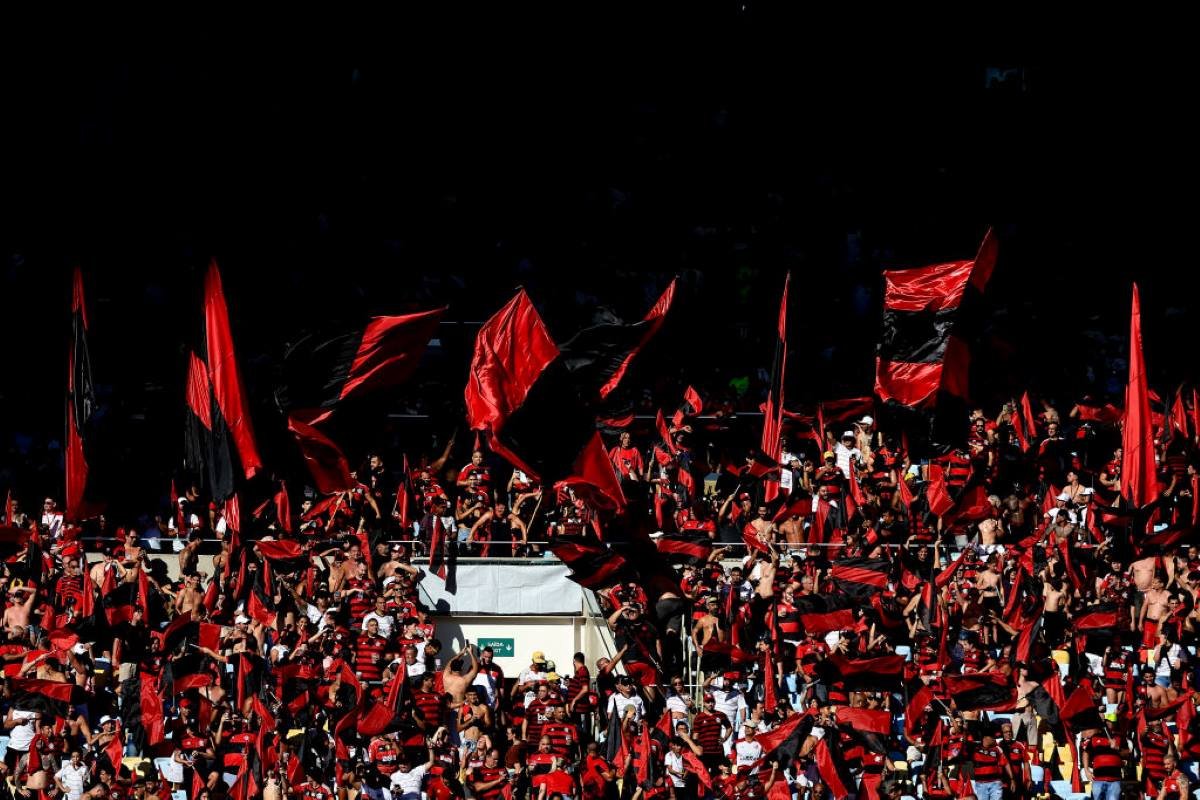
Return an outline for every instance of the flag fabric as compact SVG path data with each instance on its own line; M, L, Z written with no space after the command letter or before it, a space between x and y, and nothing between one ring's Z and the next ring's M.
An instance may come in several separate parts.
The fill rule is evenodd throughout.
M986 672L961 675L945 675L942 680L946 692L954 701L956 708L961 711L984 710L1001 712L1015 709L1017 697L1017 689L1010 677L998 672Z
M893 655L864 659L850 659L834 652L826 660L829 666L846 685L848 689L855 690L878 689L884 690L898 687L903 676L904 656Z
M594 431L591 439L580 452L572 466L569 474L554 485L556 489L569 488L588 503L592 508L614 510L625 506L625 498L618 478L610 460L599 432Z
M841 707L837 709L837 722L839 729L848 734L868 751L884 754L888 753L886 739L891 733L892 716L889 710L872 710L863 708Z
M598 470L598 454L603 452L603 443L597 440L596 421L602 387L625 362L625 356L645 344L646 322L631 324L606 323L587 328L561 346L556 345L525 292L520 292L480 328L475 343L470 375L464 394L471 429L488 433L490 448L536 480L551 484L569 478L576 492L590 493L597 502L612 502L622 496L611 465L606 472Z
M711 540L706 535L690 535L686 533L673 533L663 535L655 540L656 547L666 558L671 564L685 564L698 565L706 563L713 549Z
M434 514L432 520L432 525L428 566L429 570L444 580L448 573L446 562L447 536L440 515ZM455 545L451 541L448 549L453 549Z
M767 398L763 408L764 418L760 449L777 463L782 454L780 437L784 402L784 393L787 350L787 305L790 277L790 271L785 277L778 316L773 359ZM773 501L779 490L779 483L767 482L764 493L767 502Z
M345 401L402 384L414 373L430 341L434 336L446 311L446 307L411 314L372 317L362 325L310 334L288 347L283 359L283 380L276 390L276 400L280 407L289 410L289 416L313 426L326 422Z
M67 420L67 446L65 455L66 477L66 498L65 517L70 520L84 519L98 514L103 506L89 493L89 438L97 405L88 344L88 321L81 270L77 266L73 274L72 313L72 343L68 355Z
M682 427L685 423L687 418L697 416L702 412L703 406L702 400L698 392L690 384L685 391L684 396L684 400L673 416L672 423L675 427Z
M311 562L309 554L298 541L286 540L265 540L253 542L259 553L278 570L283 573L296 572L308 568Z
M330 439L314 427L302 421L293 413L288 416L288 429L292 434L300 450L319 493L326 494L348 491L354 488L356 483L351 476L348 460L337 445Z
M974 260L958 261L911 269L884 271L885 291L882 339L877 351L875 392L884 401L893 400L908 407L930 407L940 391L965 400L968 396L969 348L959 329L963 321L969 322L994 269L997 251L995 238L989 229Z
M833 800L843 800L855 793L856 784L839 748L831 746L828 735L819 740L812 751L812 756L822 780L829 791Z
M607 398L619 385L630 365L645 346L658 332L666 320L667 315L674 302L677 284L677 279L673 279L638 325L639 336L636 345L621 357L620 362L600 388L599 393L601 399Z
M835 585L841 591L856 598L867 598L886 589L892 564L885 558L855 558L841 559L833 562L831 576Z
M1185 441L1188 437L1188 417L1189 417L1183 395L1183 386L1180 385L1170 411L1170 422L1173 433L1178 433Z
M205 276L204 295L203 335L199 339L199 348L189 356L187 395L187 434L186 465L204 478L213 497L223 501L233 494L239 478L253 478L263 466L255 440L246 396L237 364L228 311L217 262L212 261Z
M1133 287L1130 324L1130 339L1129 372L1125 398L1125 415L1122 434L1123 453L1121 474L1122 480L1121 492L1134 507L1141 508L1153 502L1158 496L1155 455L1147 373L1143 349L1139 290L1136 282Z

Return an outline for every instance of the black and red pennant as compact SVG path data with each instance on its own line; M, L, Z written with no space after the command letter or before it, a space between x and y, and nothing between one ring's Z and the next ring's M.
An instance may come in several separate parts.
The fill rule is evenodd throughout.
M969 348L961 330L964 321L968 323L994 269L997 251L995 238L989 229L974 260L958 261L911 269L885 271L885 291L882 338L877 350L876 393L883 401L892 400L909 407L929 407L940 391L965 400L968 396Z
M631 324L610 322L585 329L560 347L556 344L524 290L482 326L476 338L470 378L464 392L471 429L487 432L493 450L534 478L549 483L564 481L597 507L622 506L624 499L612 468L597 468L607 457L596 429L597 412L605 392L613 389L633 357L661 325L674 297L674 282L656 306L658 317Z
M340 404L349 399L401 384L415 372L428 344L435 334L446 309L440 308L412 314L374 317L362 325L347 329L310 334L289 347L283 358L283 380L276 390L276 401L295 418L310 425L320 424L333 415Z
M997 672L986 672L963 675L947 675L943 677L943 685L947 694L953 699L958 711L983 710L1002 712L1011 710L1015 707L1017 699L1017 688L1010 676Z
M199 337L197 349L190 354L187 391L187 440L186 465L203 477L214 498L223 500L233 495L238 480L252 478L262 467L253 431L247 398L238 368L225 296L217 263L212 261L204 279L204 298L203 335Z
M778 316L774 352L767 399L763 407L764 420L760 448L771 460L778 462L782 453L780 436L783 416L785 377L787 354L787 305L790 282L790 272L785 277ZM769 483L765 487L764 496L768 502L772 501L779 492L779 483Z
M883 591L887 586L892 565L887 559L878 558L874 559L862 557L836 560L832 565L831 576L835 585L843 592L855 598L866 598Z
M67 430L67 445L65 457L66 475L66 517L72 521L96 516L104 506L94 495L94 490L89 481L89 471L92 425L97 406L88 342L88 320L81 269L77 267L73 274L72 311L72 343L68 355Z

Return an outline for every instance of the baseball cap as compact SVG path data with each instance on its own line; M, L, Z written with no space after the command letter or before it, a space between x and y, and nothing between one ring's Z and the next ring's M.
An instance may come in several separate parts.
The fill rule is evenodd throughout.
M542 664L546 663L546 659L543 651L535 651L532 653L531 660L532 662Z

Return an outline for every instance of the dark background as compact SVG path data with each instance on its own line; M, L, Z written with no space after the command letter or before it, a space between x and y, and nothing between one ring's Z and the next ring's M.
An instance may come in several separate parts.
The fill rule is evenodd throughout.
M1131 279L1141 281L1149 365L1160 393L1194 377L1193 151L1186 107L1194 71L1168 41L1147 42L1127 25L1098 36L1073 28L1052 35L1038 20L1007 20L1018 33L998 46L984 43L987 25L913 35L882 22L868 35L861 20L821 23L760 4L722 3L655 16L614 10L604 24L590 17L477 20L469 32L450 20L414 20L293 36L273 28L208 33L190 28L13 36L4 59L5 124L0 279L0 488L60 495L71 267L83 266L90 302L92 359L105 414L105 442L125 514L158 502L181 458L184 356L199 313L199 277L210 256L221 263L239 355L267 452L278 423L271 400L273 369L285 344L318 325L449 304L448 324L414 383L364 410L373 428L345 442L356 461L373 438L395 462L438 446L461 421L461 392L475 326L524 285L559 338L570 336L602 304L635 319L677 273L687 284L682 311L637 379L670 414L688 380L713 397L727 394L728 380L767 368L782 273L793 271L788 397L798 402L870 393L882 269L970 257L989 224L1000 236L1000 262L988 294L989 317L972 388L989 410L1025 386L1065 408L1084 392L1122 401ZM429 424L384 417L407 411L432 413ZM740 407L756 408L761 386L754 380Z

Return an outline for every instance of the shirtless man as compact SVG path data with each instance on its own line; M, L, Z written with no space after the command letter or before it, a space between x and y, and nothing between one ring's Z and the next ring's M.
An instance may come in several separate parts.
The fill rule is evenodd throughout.
M200 575L193 573L184 576L184 585L175 596L175 606L178 614L187 614L193 612L203 605L203 594L199 589Z
M975 578L976 587L986 603L990 597L996 605L1003 606L1002 565L1000 555L994 553L987 558L986 564L987 568L977 573Z
M747 523L747 527L751 529L763 543L769 544L774 541L777 529L774 523L771 519L768 507L764 505L760 505L757 510L757 514L756 518Z
M37 598L37 591L32 587L24 586L10 589L9 595L13 602L4 612L2 623L11 638L15 639L29 627L33 606ZM24 594L24 599L20 599L20 594Z
M123 581L126 570L114 557L112 548L105 548L103 555L103 559L91 567L89 574L94 584L98 587L103 587L105 573L110 570L114 571L117 582Z
M471 686L479 671L479 665L474 646L468 644L452 659L447 663L442 672L443 689L450 697L450 708L457 711L465 701L467 688ZM470 667L466 672L457 671L462 669L464 657L470 657Z
M779 531L783 536L786 543L791 547L799 547L805 544L804 537L803 518L797 514L793 514L779 526Z
M691 636L696 652L700 653L700 667L703 672L710 673L719 668L720 657L716 654L705 654L704 647L710 640L725 641L726 633L722 628L718 614L720 613L720 600L714 596L709 596L705 604L705 614L694 624Z
M1169 603L1171 594L1166 590L1164 580L1160 575L1156 575L1152 580L1150 588L1143 593L1143 601L1136 625L1143 631L1143 644L1148 647L1153 647L1158 638L1158 627L1161 622L1167 619L1170 613Z
M202 537L198 531L189 532L187 543L179 554L179 569L182 574L194 573L199 560L199 551L202 541Z

